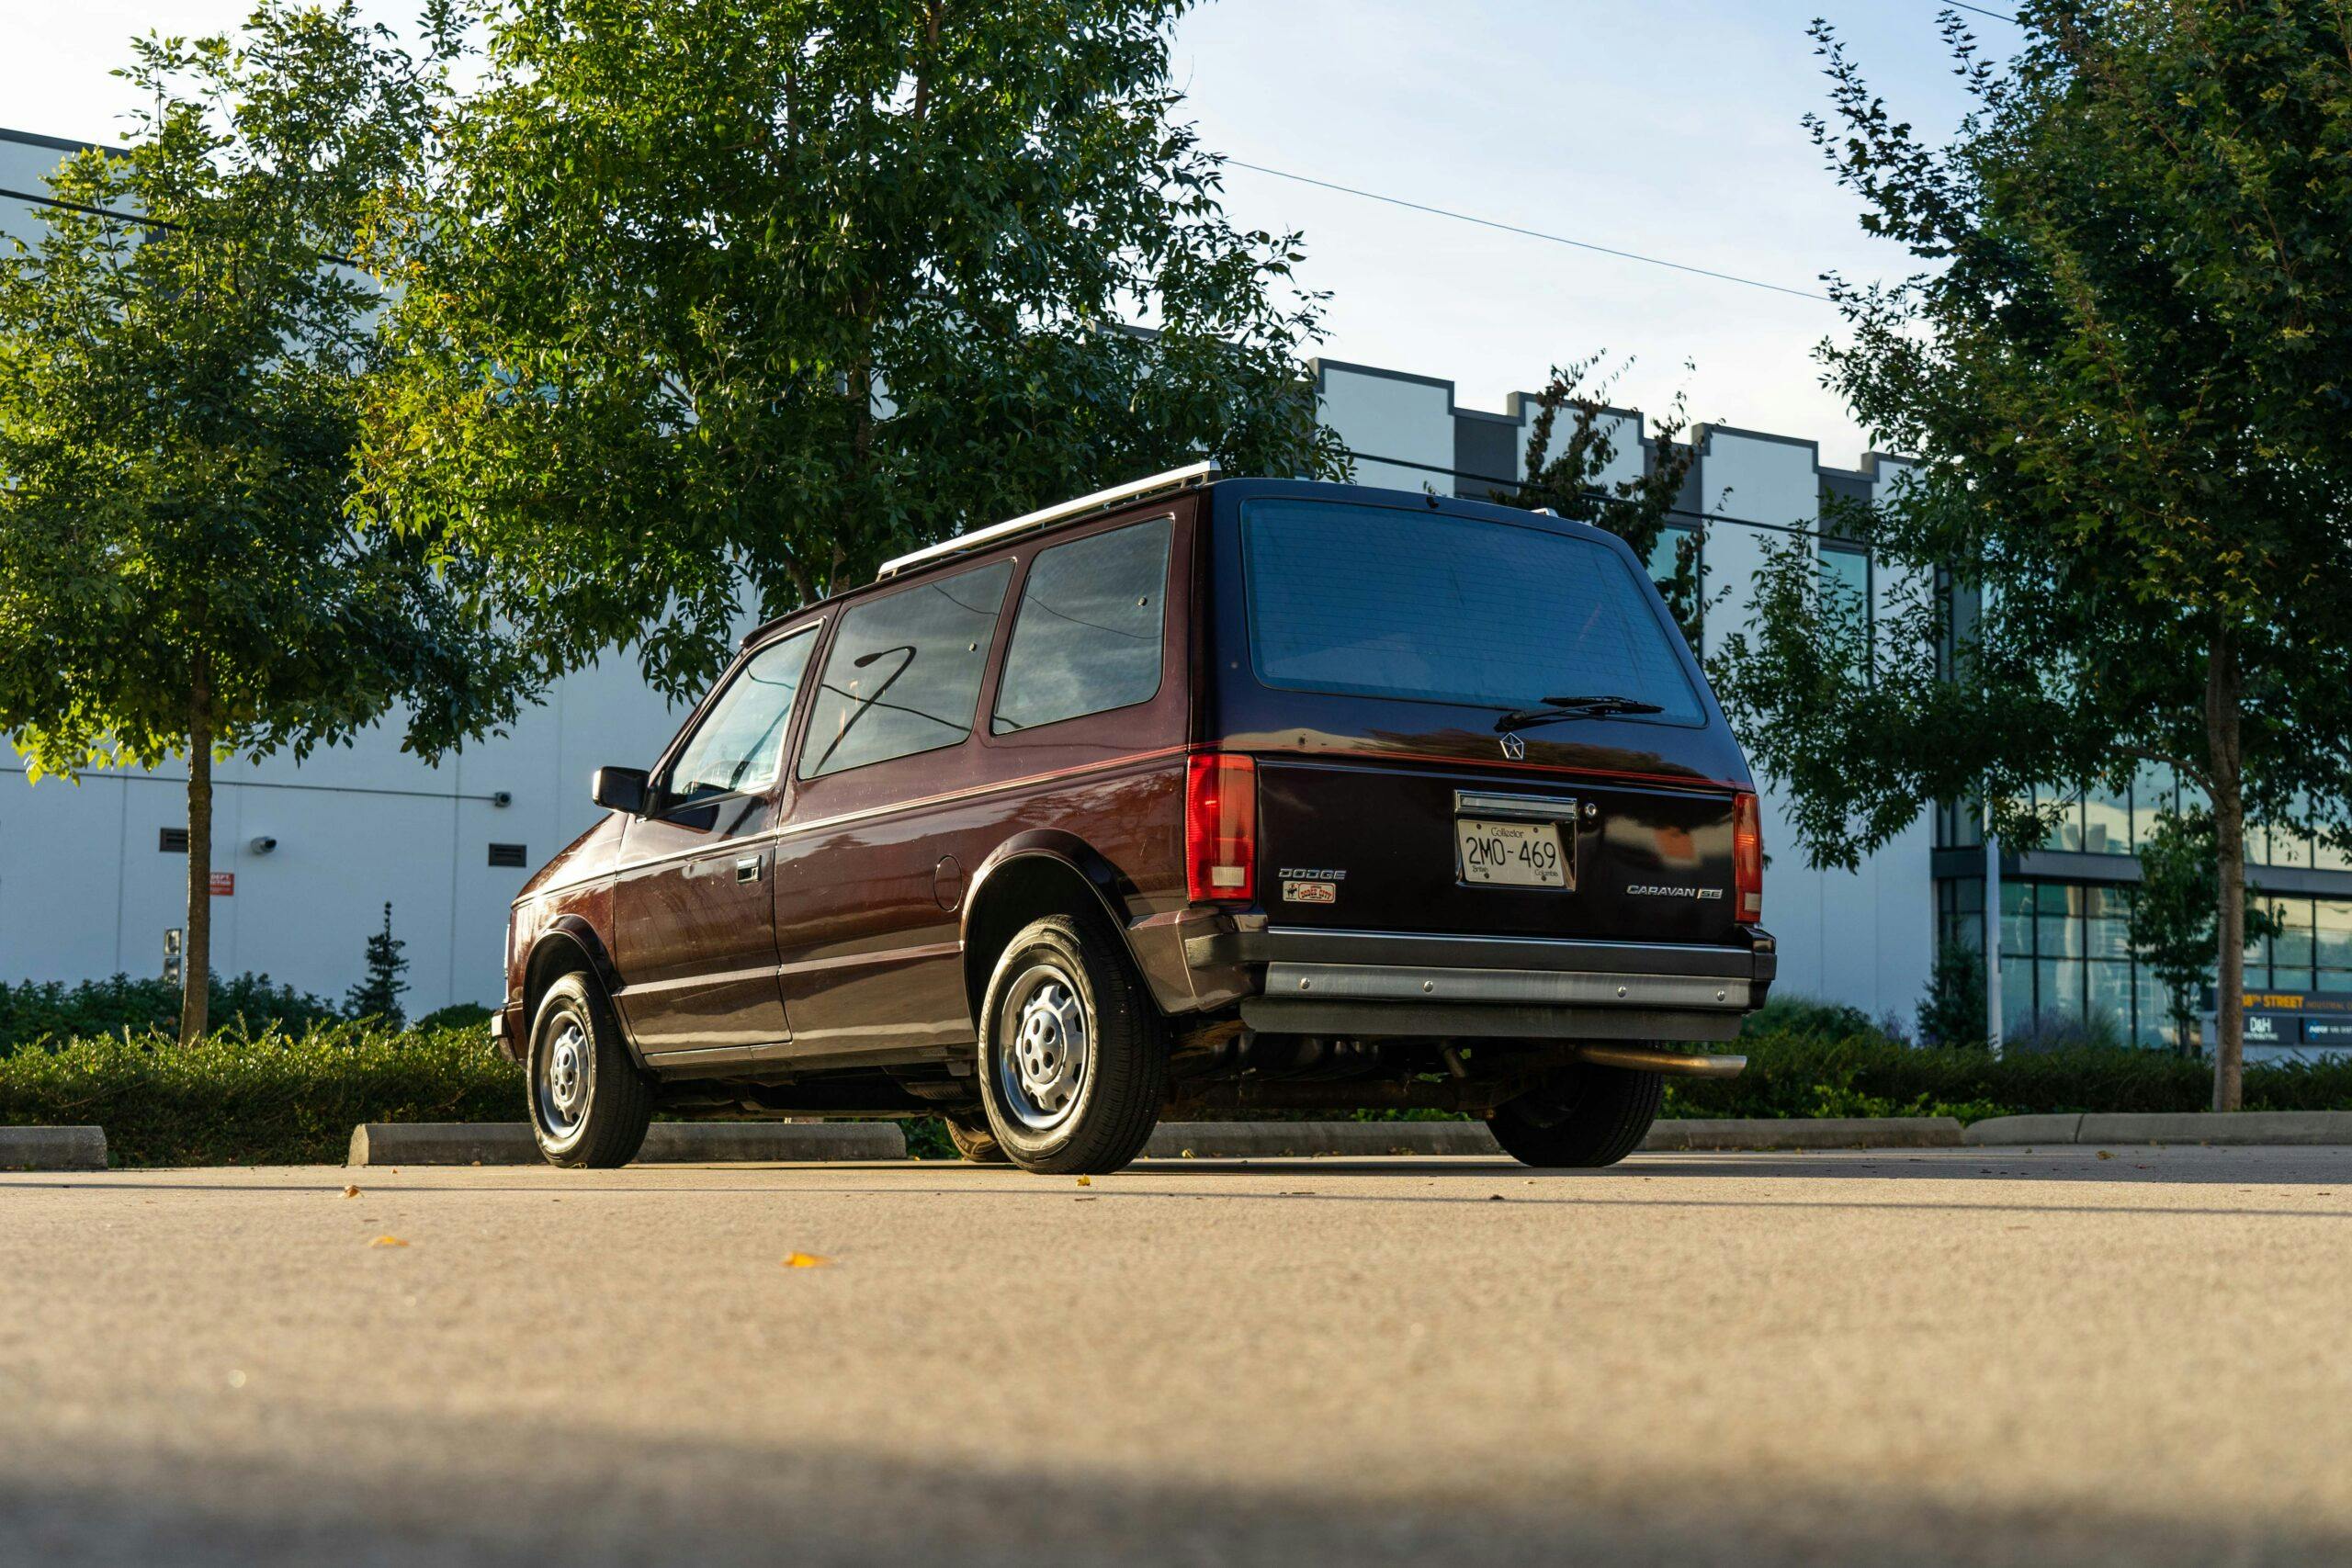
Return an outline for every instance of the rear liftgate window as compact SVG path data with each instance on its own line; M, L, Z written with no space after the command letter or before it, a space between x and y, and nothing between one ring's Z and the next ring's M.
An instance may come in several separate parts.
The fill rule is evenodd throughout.
M1605 545L1534 526L1383 507L1271 500L1250 502L1244 513L1252 657L1260 682L1279 688L1494 707L1532 706L1552 697L1616 695L1659 705L1651 722L1702 724L1706 717L1648 587Z
M811 778L958 744L971 733L981 678L1012 566L1001 561L954 576L933 580L847 610L826 663L798 766L799 777Z

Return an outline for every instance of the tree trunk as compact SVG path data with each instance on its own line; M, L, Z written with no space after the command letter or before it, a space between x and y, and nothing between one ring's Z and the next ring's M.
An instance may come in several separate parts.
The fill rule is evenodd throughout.
M189 741L187 795L187 885L185 939L182 960L183 998L179 1039L184 1045L201 1038L209 1027L210 856L212 804L211 748L209 679L199 671L192 681L189 707Z
M2213 1108L2217 1112L2239 1111L2243 1096L2243 1021L2245 895L2241 728L2242 677L2233 644L2226 632L2216 637L2210 660L2206 710L2218 867L2218 908L2217 1001Z

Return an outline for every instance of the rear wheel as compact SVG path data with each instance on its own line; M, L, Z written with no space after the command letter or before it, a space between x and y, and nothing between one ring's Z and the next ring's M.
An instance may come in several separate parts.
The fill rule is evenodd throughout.
M983 1116L967 1117L946 1116L942 1118L948 1137L961 1157L967 1162L985 1164L1006 1164L1010 1158L995 1137Z
M1498 1145L1514 1158L1535 1168L1586 1168L1611 1166L1640 1147L1662 1102L1663 1076L1659 1073L1582 1065L1557 1076L1542 1089L1498 1108L1488 1125Z
M978 1074L989 1130L1007 1158L1031 1171L1048 1174L1099 1173L1119 1169L1141 1153L1157 1121L1167 1081L1167 1046L1158 1008L1114 939L1094 922L1054 915L1030 923L1008 944L994 966L981 1010Z
M536 1013L526 1058L531 1121L539 1147L549 1163L571 1168L616 1168L634 1158L644 1140L651 1114L651 1089L629 1055L617 1020L601 990L588 976L573 972L560 976L547 988Z

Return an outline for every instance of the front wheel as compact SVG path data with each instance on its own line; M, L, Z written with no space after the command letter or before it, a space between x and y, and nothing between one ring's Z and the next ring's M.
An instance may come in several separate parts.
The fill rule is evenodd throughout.
M1158 1008L1115 941L1092 922L1055 915L1030 923L1009 943L996 962L981 1007L978 1076L989 1129L1006 1157L1029 1171L1046 1174L1101 1173L1119 1169L1141 1153L1155 1124L1167 1083L1167 1048Z
M1488 1125L1502 1149L1522 1163L1538 1168L1595 1168L1615 1164L1640 1147L1662 1103L1663 1075L1654 1072L1580 1065L1555 1077L1546 1087L1497 1109Z
M545 992L536 1014L526 1058L532 1125L542 1154L551 1164L571 1168L617 1168L636 1157L648 1131L652 1107L650 1088L632 1061L613 1010L594 983L580 973L560 976Z

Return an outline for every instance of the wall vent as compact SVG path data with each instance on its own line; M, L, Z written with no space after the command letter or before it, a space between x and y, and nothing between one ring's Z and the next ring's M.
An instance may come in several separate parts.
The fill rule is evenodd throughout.
M159 852L166 853L187 853L189 846L188 829L185 827L166 827L160 828Z
M528 864L526 846L523 844L492 842L488 845L488 865L494 867L522 868Z

